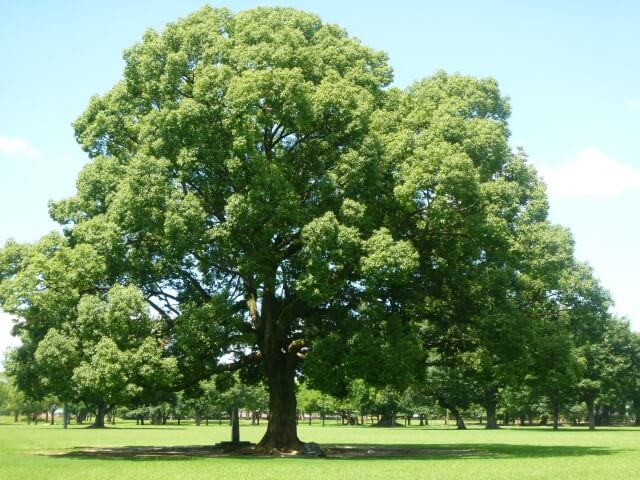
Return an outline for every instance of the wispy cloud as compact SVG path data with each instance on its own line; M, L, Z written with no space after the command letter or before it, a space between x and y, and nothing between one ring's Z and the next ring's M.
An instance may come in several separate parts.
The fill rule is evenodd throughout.
M82 158L66 154L50 155L51 154L44 155L41 150L25 140L19 137L9 137L0 135L0 158L15 160L29 160L40 167L76 166L82 163Z
M587 148L575 159L567 163L549 168L543 167L539 169L541 175L547 184L549 193L560 196L576 198L580 197L611 198L626 191L640 188L640 171L628 165L614 161L603 153L593 148Z
M30 158L37 158L41 156L39 150L24 140L18 137L8 137L0 136L0 154L8 156L22 156Z

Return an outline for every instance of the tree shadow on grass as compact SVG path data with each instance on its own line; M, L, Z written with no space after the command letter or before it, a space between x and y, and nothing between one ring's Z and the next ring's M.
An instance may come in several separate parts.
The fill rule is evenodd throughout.
M116 425L114 426L108 426L104 428L107 430L135 430L139 431L150 430L187 430L188 427L182 426L160 426L150 425L130 427L128 426L120 426Z
M477 458L540 458L594 456L607 456L623 451L604 447L566 446L548 446L492 443L472 444L457 444L398 445L378 444L343 444L325 445L326 456L325 460L353 461L358 460L438 460ZM36 452L36 454L60 458L145 461L164 460L189 460L201 458L224 458L250 460L264 460L283 457L294 459L310 459L314 457L284 455L259 455L246 448L238 451L227 451L217 446L128 446L108 448L99 448L77 447L73 450L61 451Z

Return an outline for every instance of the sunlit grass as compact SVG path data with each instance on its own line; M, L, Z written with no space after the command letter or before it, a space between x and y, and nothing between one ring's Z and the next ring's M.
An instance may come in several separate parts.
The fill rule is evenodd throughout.
M85 458L44 456L37 453L89 447L159 445L206 445L230 438L229 426L213 423L208 426L178 425L136 427L135 423L121 422L104 430L92 430L73 425L65 432L61 426L15 424L7 418L0 421L0 479L106 479L113 480L146 479L268 479L427 479L637 479L640 471L640 430L629 427L601 429L595 432L566 427L557 432L544 428L504 428L498 431L486 431L480 428L461 431L445 427L413 427L386 429L363 427L299 425L301 439L328 445L368 446L375 450L384 446L439 450L428 456L410 455L397 458L304 459L300 458L203 458L199 457L143 458ZM258 441L265 426L242 425L242 440ZM469 452L463 456L452 455L451 450Z

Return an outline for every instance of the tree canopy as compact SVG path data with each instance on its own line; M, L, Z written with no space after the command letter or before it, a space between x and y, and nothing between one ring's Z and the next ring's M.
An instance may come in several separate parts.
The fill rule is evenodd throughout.
M380 388L403 389L435 367L463 378L469 371L482 380L475 391L494 419L499 387L514 382L535 364L535 339L553 333L556 321L580 337L580 308L595 318L607 308L606 294L591 288L595 307L589 310L588 294L579 292L591 279L568 275L574 268L572 238L565 229L548 222L545 189L523 152L509 148L509 105L495 81L439 72L402 90L390 87L393 75L385 54L368 48L336 25L324 24L317 16L288 8L260 8L233 14L229 10L206 7L157 31L150 30L124 54L124 76L109 92L93 98L74 125L76 138L91 159L78 176L76 195L50 205L51 216L64 226L64 237L51 235L33 246L9 244L2 251L0 301L5 309L24 318L25 346L16 355L35 356L72 369L76 392L115 402L110 392L131 396L146 380L133 378L139 369L173 371L167 356L178 362L181 388L196 388L213 374L240 369L243 382L265 381L269 391L269 425L260 447L297 450L295 378L323 391L344 397L355 378ZM83 357L75 342L91 345L91 356ZM67 337L59 328L62 324L73 325Z

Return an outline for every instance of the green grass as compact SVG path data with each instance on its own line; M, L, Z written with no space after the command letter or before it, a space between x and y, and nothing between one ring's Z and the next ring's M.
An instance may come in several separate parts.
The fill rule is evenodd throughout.
M640 477L640 429L626 428L603 428L595 432L566 427L557 432L537 427L512 427L490 432L476 427L463 432L444 427L415 427L386 429L329 425L299 425L300 439L328 445L378 446L442 449L444 453L423 457L317 459L287 458L211 458L189 457L153 458L89 458L44 456L36 453L87 447L158 445L206 445L229 439L229 426L138 426L125 422L101 431L74 426L65 432L60 426L15 424L7 418L0 420L0 476L3 480L24 479L106 479L110 480L215 479L368 479L462 479L466 480L485 479L636 479ZM264 426L247 426L241 428L242 439L256 441L263 434ZM453 456L446 450L462 450L471 449L471 455Z

